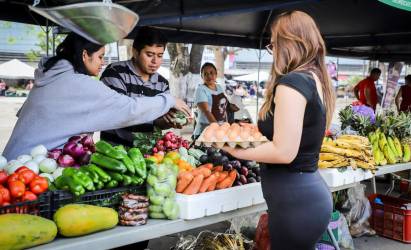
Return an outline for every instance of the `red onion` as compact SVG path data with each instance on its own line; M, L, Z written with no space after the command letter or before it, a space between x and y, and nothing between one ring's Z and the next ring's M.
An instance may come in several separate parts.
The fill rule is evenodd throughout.
M87 165L90 161L90 160L92 153L91 151L86 151L86 152L80 159L79 157L79 161L80 165Z
M62 149L53 149L48 152L48 156L47 157L52 159L57 160L60 156L62 153Z
M82 137L78 135L74 136L73 136L68 139L68 142L72 142L77 143L82 139Z
M75 163L75 161L73 157L67 154L63 155L61 155L58 159L57 161L60 166L63 167L69 167L74 165Z
M94 145L93 137L90 135L86 135L81 139L80 143L84 145L82 146L91 147L93 145Z
M63 153L66 154L70 154L71 156L71 151L72 153L74 147L76 146L76 142L68 142L64 145L63 149Z
M81 158L86 152L83 147L83 145L79 143L69 142L67 143L66 143L63 149L63 153L66 154L67 154L77 159Z

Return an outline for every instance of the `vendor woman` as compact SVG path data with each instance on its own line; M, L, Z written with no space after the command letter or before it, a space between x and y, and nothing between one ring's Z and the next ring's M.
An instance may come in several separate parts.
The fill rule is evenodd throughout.
M3 153L8 160L14 159L19 155L27 153L35 146L41 144L50 149L63 146L71 136L80 134L113 129L151 122L167 113L173 107L190 117L190 109L182 100L174 98L169 94L161 93L152 97L131 97L118 93L92 77L98 75L104 63L104 56L105 50L104 45L95 44L71 32L57 48L55 57L42 59L35 73L34 86L22 108L16 125Z

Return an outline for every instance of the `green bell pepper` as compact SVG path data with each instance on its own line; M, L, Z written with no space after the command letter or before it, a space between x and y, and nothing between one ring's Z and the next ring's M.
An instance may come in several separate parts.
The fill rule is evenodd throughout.
M90 164L89 167L90 170L94 172L99 176L99 180L100 180L105 183L110 181L111 179L111 178L105 171L93 164Z
M98 152L112 158L119 160L123 159L123 158L126 154L125 155L123 151L117 150L110 144L102 140L99 140L95 145L97 153Z
M123 175L119 173L110 171L106 171L107 174L110 175L110 176L112 180L116 180L118 182L122 182L123 180Z
M131 176L132 182L132 184L136 186L141 185L144 183L144 179L140 178L142 177L135 176Z
M89 168L89 165L85 165L87 166L82 166L80 167L80 171L81 171L86 174L91 178L94 183L100 182L99 181L99 177L97 173L93 171Z
M115 180L111 180L110 182L106 183L105 188L114 188L118 186L118 182Z
M95 164L108 170L124 173L128 170L127 169L126 167L121 161L111 158L99 153L93 153L91 157L91 162Z
M123 184L124 186L128 186L132 184L132 180L130 176L125 175L121 175L123 176Z
M135 171L140 177L144 179L147 177L147 173L146 164L145 160L142 154L138 148L132 148L128 151L128 155L133 162L134 164Z
M122 161L126 167L129 172L133 175L135 174L135 170L133 161L126 155L122 160Z

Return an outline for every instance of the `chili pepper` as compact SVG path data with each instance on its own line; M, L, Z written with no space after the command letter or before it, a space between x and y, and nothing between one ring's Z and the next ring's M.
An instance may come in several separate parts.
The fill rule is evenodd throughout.
M147 176L146 163L144 158L142 154L138 148L132 148L128 151L128 155L134 163L135 171L141 178L145 179Z
M122 161L126 167L129 172L133 175L135 174L135 169L133 161L126 155L122 160Z
M33 192L26 190L23 195L21 199L23 200L21 201L33 201L37 200L37 198L36 194L33 193Z
M96 186L95 184L97 190L100 190L104 188L104 183L100 181L97 183L96 182Z
M131 177L123 174L122 177L123 175L123 184L124 186L128 186L132 184L132 180Z
M80 167L80 171L81 171L89 175L89 176L93 181L95 183L99 182L99 177L97 173L93 171L89 168L89 165L84 166Z
M18 180L14 181L10 181L8 184L10 185L8 187L10 191L11 197L16 198L21 197L24 193L26 188L23 182Z
M107 174L110 175L111 178L119 182L122 182L123 180L123 175L119 173L110 171L106 171Z
M141 185L144 183L144 179L141 178L137 176L131 176L132 182L132 184L136 186Z
M90 170L94 172L99 176L99 180L100 180L105 183L110 181L111 179L111 178L105 171L93 164L90 164L89 167Z
M18 173L18 177L20 181L21 181L26 185L30 183L36 176L36 175L33 171L29 169L24 169L26 170L23 170Z
M65 176L63 175L64 182L68 185L70 192L76 196L79 196L85 193L85 190L81 184L82 183L79 183L70 176Z
M59 190L67 190L69 189L68 185L65 181L65 179L63 175L62 175L58 177L57 177L54 182L54 183Z
M111 180L110 182L106 183L105 188L114 188L118 186L118 182L115 180Z
M91 157L91 162L95 164L108 170L110 170L118 172L125 173L127 170L126 166L120 161L103 155L99 153L93 153Z
M1 185L0 186L0 196L2 196L3 203L8 202L10 202L10 191L6 188Z
M122 158L127 154L125 154L121 151L114 148L108 143L104 141L100 140L95 145L97 153L98 152L105 155L118 160L124 159Z
M0 185L6 183L8 178L8 176L6 172L4 171L0 171Z
M40 176L36 176L30 183L30 189L32 192L36 194L40 194L46 191L47 191L48 187L48 182L46 178Z

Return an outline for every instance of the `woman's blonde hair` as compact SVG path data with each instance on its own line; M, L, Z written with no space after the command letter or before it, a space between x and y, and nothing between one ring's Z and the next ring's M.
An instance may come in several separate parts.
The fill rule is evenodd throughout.
M273 51L273 56L274 60L271 72L271 77L266 92L266 97L259 114L260 119L265 119L270 112L272 115L272 108L274 104L274 89L280 77L288 73L295 71L312 71L317 75L322 85L323 99L326 110L327 127L330 125L335 106L335 96L331 80L328 74L325 62L326 49L324 41L314 20L306 13L299 11L291 11L280 14L274 21L271 27L271 40Z

